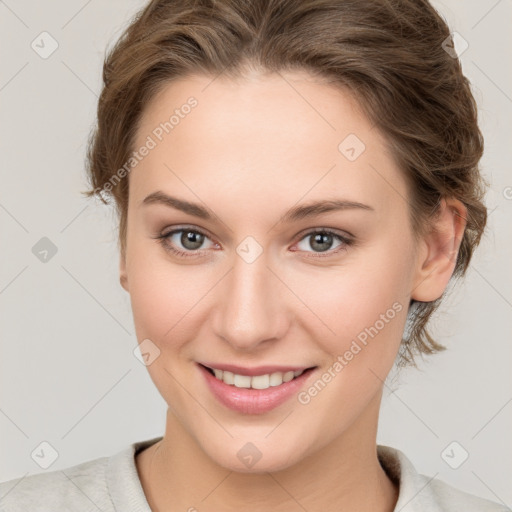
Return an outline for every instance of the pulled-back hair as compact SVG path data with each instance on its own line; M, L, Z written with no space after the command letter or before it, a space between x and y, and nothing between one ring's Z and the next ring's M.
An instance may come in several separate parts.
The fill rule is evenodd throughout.
M358 101L365 114L384 136L409 188L409 212L414 235L418 239L430 229L442 198L457 198L467 207L467 221L452 277L464 275L485 228L488 213L482 199L487 183L479 173L478 164L483 152L483 139L477 123L477 107L457 55L445 50L450 40L450 29L427 0L153 0L137 14L106 57L103 69L103 86L98 105L96 126L90 137L87 156L87 170L91 189L84 193L89 197L95 195L107 204L112 197L119 219L119 249L125 254L129 180L115 175L130 159L141 115L151 99L170 82L191 75L226 76L233 79L243 78L249 68L265 73L305 70L317 78L349 90ZM435 341L427 329L427 323L445 294L432 302L411 301L409 312L410 328L402 341L399 365L415 364L413 355L434 353L445 348Z

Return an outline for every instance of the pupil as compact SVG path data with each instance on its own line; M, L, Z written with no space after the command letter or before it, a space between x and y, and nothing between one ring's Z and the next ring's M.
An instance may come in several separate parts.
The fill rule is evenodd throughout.
M181 242L186 249L194 250L200 247L202 244L204 236L202 234L190 231L182 233Z
M332 235L324 233L319 233L314 235L313 243L311 244L312 248L317 249L322 252L323 251L328 250L332 244ZM322 244L327 244L329 247L322 246ZM320 244L319 246L316 244ZM316 245L317 247L314 246Z

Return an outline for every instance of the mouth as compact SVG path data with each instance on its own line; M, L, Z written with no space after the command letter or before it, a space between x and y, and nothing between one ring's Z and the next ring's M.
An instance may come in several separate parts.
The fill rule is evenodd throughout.
M197 363L218 380L229 386L239 388L261 390L277 387L296 379L318 367L315 366L295 369L289 368L285 368L281 371L272 371L268 370L264 373L265 369L239 369L239 373L225 369L211 367Z

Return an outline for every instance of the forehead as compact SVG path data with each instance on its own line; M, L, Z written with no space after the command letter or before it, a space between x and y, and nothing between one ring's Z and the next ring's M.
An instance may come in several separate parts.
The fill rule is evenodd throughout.
M402 176L387 148L386 141L363 114L357 102L347 91L333 85L320 82L304 72L262 75L251 75L237 81L220 77L192 76L169 83L147 104L138 129L134 150L151 141L152 148L130 174L130 195L139 201L157 188L196 201L198 196L211 194L214 189L218 200L243 197L245 203L267 201L289 206L307 195L308 200L338 196L363 202L372 202L375 209L383 211L400 196L406 198L406 187Z

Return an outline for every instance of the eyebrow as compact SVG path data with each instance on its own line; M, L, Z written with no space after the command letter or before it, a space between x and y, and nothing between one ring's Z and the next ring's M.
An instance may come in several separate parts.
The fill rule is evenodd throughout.
M283 216L277 224L289 223L322 214L334 211L357 209L364 211L376 211L373 207L362 203L343 199L326 199L292 207ZM155 204L161 204L205 220L213 220L215 216L204 207L199 204L190 202L168 195L161 191L157 191L150 194L141 201L140 206Z

